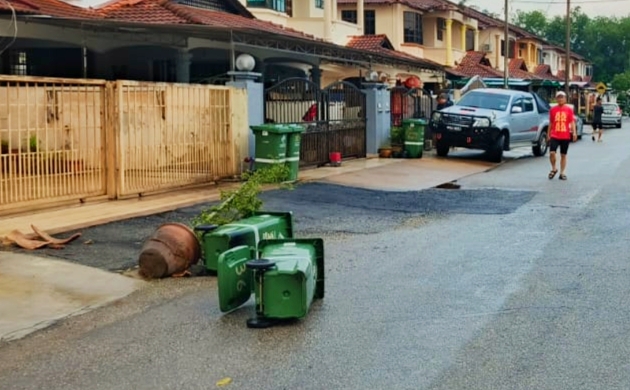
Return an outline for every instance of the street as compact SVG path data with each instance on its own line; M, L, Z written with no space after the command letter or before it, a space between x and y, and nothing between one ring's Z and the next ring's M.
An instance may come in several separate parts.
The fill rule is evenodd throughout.
M302 184L293 190L275 190L264 194L265 210L293 210L299 236L325 238L326 298L315 303L305 320L264 330L247 329L245 322L254 312L253 301L231 314L219 312L215 277L161 280L111 305L65 321L17 341L0 344L0 389L210 389L223 379L228 389L607 389L630 389L630 310L626 302L630 292L630 213L627 202L630 185L630 126L626 121L623 128L606 130L603 143L592 143L589 134L569 148L568 181L548 180L548 156L513 159L488 172L460 179L461 189L433 189L416 192L387 192L321 183ZM84 230L85 239L94 239L94 245L71 246L52 255L111 271L133 267L143 240L163 221L187 221L200 211L200 206L161 215L118 222Z

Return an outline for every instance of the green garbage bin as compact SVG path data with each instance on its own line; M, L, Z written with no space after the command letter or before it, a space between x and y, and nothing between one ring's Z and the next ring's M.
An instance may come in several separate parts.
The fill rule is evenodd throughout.
M272 239L259 242L259 259L254 259L250 247L244 246L235 247L221 254L218 265L218 292L221 311L225 312L233 310L248 301L253 290L255 296L256 316L246 322L249 328L262 328L270 326L277 321L302 318L307 314L314 299L322 299L324 295L324 245L322 239Z
M286 163L289 168L289 174L288 181L296 181L298 178L300 159L301 142L302 134L305 130L303 126L295 124L296 125L289 125L290 132L288 135L288 141L286 159Z
M425 120L421 119L403 119L403 125L405 137L404 146L406 152L409 158L422 158L424 146L424 131L427 124Z
M268 167L275 164L283 164L286 162L287 144L287 134L292 131L286 126L270 124L258 126L252 126L251 128L255 136L255 160L254 169Z
M258 246L259 258L246 263L247 267L252 270L253 286L256 301L256 317L248 320L247 325L254 328L262 328L272 325L274 321L304 318L307 313L314 299L322 299L324 295L324 245L322 239L289 239L263 240Z
M223 225L218 227L214 225L208 226L196 226L194 230L201 233L201 242L203 250L203 258L204 264L207 270L213 272L217 272L218 259L221 254L233 247L245 245L256 250L259 241L264 239L287 238L293 237L293 217L291 212L258 212L251 217L239 220L233 223Z

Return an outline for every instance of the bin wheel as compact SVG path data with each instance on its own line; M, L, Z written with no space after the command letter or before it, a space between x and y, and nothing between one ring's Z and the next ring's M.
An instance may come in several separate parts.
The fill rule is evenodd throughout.
M262 329L270 327L273 325L273 321L264 318L258 317L254 318L248 319L246 323L248 328L258 329Z
M267 270L275 266L275 262L267 259L255 259L247 262L246 265L247 268L255 270Z

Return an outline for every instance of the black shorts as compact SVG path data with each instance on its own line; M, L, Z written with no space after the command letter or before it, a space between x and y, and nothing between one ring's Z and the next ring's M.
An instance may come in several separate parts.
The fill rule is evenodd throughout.
M601 122L594 122L593 121L592 126L594 130L599 130L597 129L602 130L603 128L603 123Z
M568 140L561 140L553 138L551 138L550 143L550 151L552 152L556 152L559 146L560 148L560 153L564 155L566 155L568 151L570 142L572 141Z

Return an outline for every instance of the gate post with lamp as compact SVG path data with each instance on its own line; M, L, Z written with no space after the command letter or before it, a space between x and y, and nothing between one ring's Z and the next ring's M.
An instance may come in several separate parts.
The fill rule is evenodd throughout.
M236 58L235 65L237 71L231 71L227 74L234 79L225 85L246 90L248 103L248 129L252 126L256 126L264 124L265 120L264 115L264 88L263 84L260 80L262 76L262 73L253 72L256 64L255 58L248 54L241 54ZM248 135L248 157L252 159L255 154L255 142L254 135L251 131L247 131Z
M379 149L389 141L391 124L390 121L390 92L388 89L388 84L378 83L378 73L374 71L370 71L366 78L366 82L362 83L362 89L366 97L366 154L377 154Z

